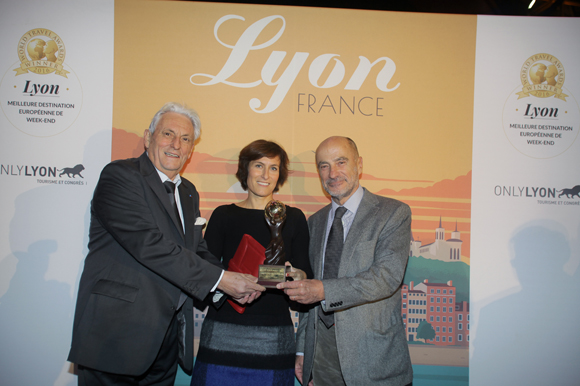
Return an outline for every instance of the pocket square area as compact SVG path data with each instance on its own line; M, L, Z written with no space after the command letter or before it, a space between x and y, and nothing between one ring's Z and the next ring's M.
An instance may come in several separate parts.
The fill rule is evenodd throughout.
M195 225L204 225L207 221L206 219L202 217L198 217L197 219L196 217Z

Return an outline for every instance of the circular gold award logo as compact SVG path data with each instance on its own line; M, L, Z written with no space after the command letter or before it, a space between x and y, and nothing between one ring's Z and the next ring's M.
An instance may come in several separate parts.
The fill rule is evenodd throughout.
M33 29L25 33L18 42L18 57L21 63L19 68L14 69L16 76L31 72L42 75L45 74L55 73L66 78L69 71L64 70L63 65L66 53L65 47L61 38L55 33L47 29L37 28L39 29Z
M520 99L531 95L540 98L554 97L565 101L568 96L561 91L565 80L565 73L563 65L557 58L549 54L541 53L529 57L524 63L520 72L520 78L523 86L522 91L517 93Z

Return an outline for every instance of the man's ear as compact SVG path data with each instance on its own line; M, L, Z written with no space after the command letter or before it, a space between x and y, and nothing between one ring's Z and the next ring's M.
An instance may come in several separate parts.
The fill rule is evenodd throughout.
M150 145L151 135L151 131L150 133L149 129L146 129L144 133L144 144L146 149L148 149Z

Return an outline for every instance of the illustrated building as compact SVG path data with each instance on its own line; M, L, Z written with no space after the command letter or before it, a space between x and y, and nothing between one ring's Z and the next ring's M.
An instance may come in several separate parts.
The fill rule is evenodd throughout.
M407 341L414 341L416 336L418 325L427 318L427 298L425 292L413 289L413 281L410 286L403 285L401 292L402 296L402 315L406 328Z
M435 229L435 241L432 243L424 245L419 240L415 240L413 236L411 237L410 256L421 256L425 258L443 261L461 261L461 247L463 242L461 239L460 233L457 229L457 222L456 220L455 230L451 234L451 238L445 240L445 230L442 226L442 222L440 217L439 227Z
M441 346L454 345L469 346L469 305L466 301L456 304L456 289L451 281L444 283L431 283L426 279L415 287L412 280L409 285L404 284L401 289L402 303L402 315L405 326L407 339L410 342L417 340L417 329L422 320L431 324L436 334L434 338L425 342Z
M455 306L455 310L457 321L457 339L456 344L463 346L469 346L470 334L469 336L470 327L469 303L464 301L456 304Z
M204 310L200 310L194 307L193 312L194 310L194 326L193 330L194 340L194 356L196 356L198 351L200 340L201 327L207 313L208 308L207 306Z

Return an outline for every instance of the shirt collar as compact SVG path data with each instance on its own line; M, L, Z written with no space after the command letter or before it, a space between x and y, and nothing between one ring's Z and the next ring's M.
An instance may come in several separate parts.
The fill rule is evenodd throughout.
M178 173L172 181L166 174L165 174L156 168L155 168L162 182L162 183L166 181L171 181L175 184L176 188L180 185L181 181L181 178L179 174Z
M168 180L173 182L175 184L176 188L180 185L181 181L181 178L179 172L172 181L167 175L156 168L154 164L153 165L158 174L160 178L162 183ZM147 154L148 156L148 151Z
M360 184L355 192L347 201L343 206L349 211L353 213L356 213L364 195L364 190ZM331 200L332 208L332 213L334 213L338 207L342 206L338 204L333 200Z

